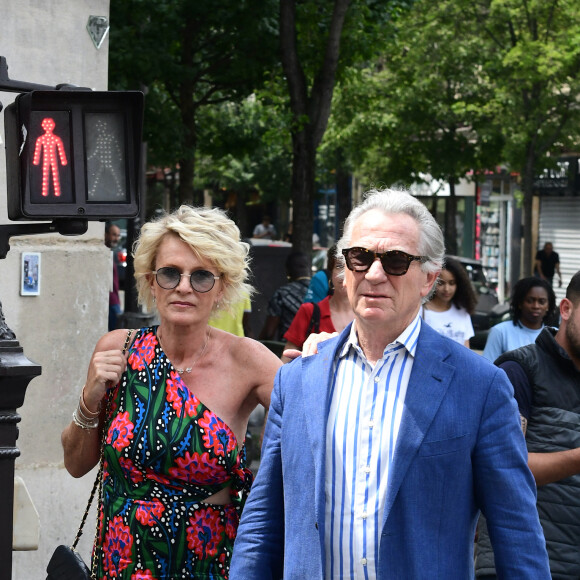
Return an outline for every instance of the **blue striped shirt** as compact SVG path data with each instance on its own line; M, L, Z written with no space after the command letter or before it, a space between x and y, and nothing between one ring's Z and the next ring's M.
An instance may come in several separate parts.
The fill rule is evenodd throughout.
M378 555L388 481L403 411L405 398L421 324L420 315L415 319L396 340L385 348L382 358L372 367L359 346L354 322L349 338L335 360L326 433L325 522L326 580L349 578L355 580L372 580L376 578Z

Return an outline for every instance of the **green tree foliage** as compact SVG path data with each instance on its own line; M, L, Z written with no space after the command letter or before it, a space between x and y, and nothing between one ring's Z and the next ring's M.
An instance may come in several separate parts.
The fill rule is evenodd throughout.
M262 82L264 71L276 63L277 31L277 3L273 0L241 0L234 3L223 0L200 2L196 0L111 0L110 87L114 89L141 89L147 92L145 121L149 163L179 166L179 182L178 203L194 201L193 181L199 129L197 123L198 114L204 107L245 98Z
M291 166L291 153L286 121L283 115L279 115L276 108L267 104L265 99L254 95L239 103L230 102L205 109L200 113L198 160L196 179L197 187L210 189L215 200L225 205L225 197L235 192L236 208L235 215L239 228L249 237L252 224L248 223L245 208L247 203L257 198L262 202L289 202Z
M334 112L324 147L324 151L342 150L363 183L375 185L399 181L406 184L421 181L423 174L449 182L453 194L453 182L467 174L506 163L521 175L525 209L524 240L526 274L530 271L532 261L531 210L534 177L577 143L580 125L578 115L580 32L580 14L574 2L537 0L460 0L432 2L422 0L400 18L389 32L393 42L368 67L345 74L335 94ZM450 198L451 211L447 212L446 229L448 247L452 251L455 238L453 202Z
M384 31L381 26L409 4L401 0L396 0L386 3L373 0L314 0L303 2L292 0L280 0L280 41L282 66L288 88L289 104L292 115L291 135L293 160L291 188L294 212L293 229L293 242L295 249L310 253L311 245L314 201L316 193L316 164L317 152L325 132L330 114L335 83L349 67L369 59L383 43Z
M498 135L492 131L492 123L482 106L491 96L492 87L481 75L481 63L485 53L485 43L478 34L473 21L466 21L455 0L435 2L420 0L391 27L389 44L371 67L353 72L337 93L336 114L328 137L339 141L341 148L346 149L364 185L402 183L408 185L430 179L448 182L450 193L447 205L445 232L448 251L456 253L455 184L468 173L500 163Z
M530 275L533 261L532 234L532 203L534 178L557 161L558 155L578 145L580 130L580 111L578 99L580 92L580 15L577 2L570 0L502 0L482 1L465 0L466 15L477 23L482 35L487 37L489 49L483 72L494 83L494 96L486 105L487 113L494 118L505 140L502 156L512 169L520 173L524 202L524 276Z

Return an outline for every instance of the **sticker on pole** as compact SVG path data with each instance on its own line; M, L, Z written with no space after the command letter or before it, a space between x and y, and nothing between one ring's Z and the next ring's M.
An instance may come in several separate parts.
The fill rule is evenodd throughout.
M87 30L94 44L96 49L100 49L101 46L110 28L108 18L103 16L96 16L92 15L88 17Z

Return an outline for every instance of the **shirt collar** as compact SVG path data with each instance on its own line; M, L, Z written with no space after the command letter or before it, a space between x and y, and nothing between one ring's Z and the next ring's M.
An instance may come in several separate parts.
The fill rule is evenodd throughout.
M414 359L418 338L420 333L422 321L421 314L422 310L420 308L419 311L414 319L394 341L386 346L383 352L383 357L389 352L396 348L405 348ZM361 347L360 347L356 330L356 318L351 327L348 338L339 353L339 358L345 358L352 348L361 356L366 359Z

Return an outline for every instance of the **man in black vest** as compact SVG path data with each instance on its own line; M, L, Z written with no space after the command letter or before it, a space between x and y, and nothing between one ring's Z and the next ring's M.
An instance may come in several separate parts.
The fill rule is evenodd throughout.
M553 579L578 579L580 575L580 272L576 272L568 285L565 298L560 303L561 324L558 330L546 326L534 343L503 354L494 362L508 374L513 385L528 449L528 463L538 486L537 507L544 532ZM481 579L495 578L493 555L486 532L480 528L476 562L476 578Z

